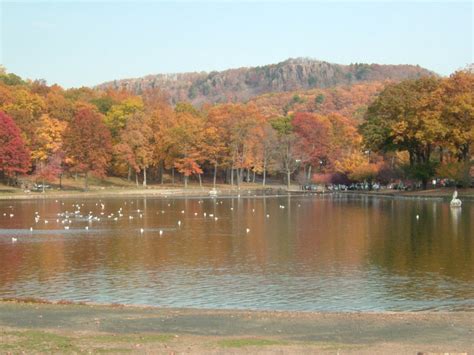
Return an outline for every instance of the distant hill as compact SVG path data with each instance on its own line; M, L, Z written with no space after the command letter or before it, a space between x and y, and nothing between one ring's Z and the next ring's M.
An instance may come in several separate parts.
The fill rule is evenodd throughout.
M179 101L189 101L197 105L207 102L245 101L258 95L273 92L283 92L331 87L371 81L399 80L437 74L419 66L409 65L401 65L357 64L345 65L336 64L305 58L287 59L281 63L255 67L231 69L223 71L183 73L150 75L139 78L117 80L100 84L96 88L124 88L137 94L151 88L159 88L168 93L173 104Z

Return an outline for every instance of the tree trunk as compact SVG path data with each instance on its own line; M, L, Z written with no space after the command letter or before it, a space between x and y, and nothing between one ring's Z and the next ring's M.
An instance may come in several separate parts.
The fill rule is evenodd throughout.
M88 172L86 172L85 175L85 191L88 191ZM77 174L76 172L76 176L77 178Z
M135 177L136 187L138 188L139 183L138 180L138 173L139 172L135 171Z
M263 178L262 185L265 186L266 182L266 170L267 160L265 156L263 166Z
M131 180L131 167L129 164L128 169L127 181L130 182Z
M290 170L287 170L287 189L290 190L291 182L291 174Z
M59 178L59 186L61 190L62 188L62 175L64 174L60 173Z
M176 183L175 182L175 171L173 166L172 171L172 184Z
M44 194L45 190L45 183L43 178L42 183L42 191Z
M313 165L309 165L308 170L307 178L307 182L311 182L312 166Z
M146 187L147 185L147 172L146 174L147 169L145 166L143 169L143 186Z
M188 176L185 175L184 178L184 188L187 189L188 183Z
M256 173L254 169L253 171L253 175L252 182L255 183L256 175Z
M160 182L162 186L164 183L164 162L162 161L160 161L159 165L160 165L159 170Z
M424 178L422 180L422 189L425 190L427 189L428 181L428 179Z
M232 166L231 171L231 185L233 188L234 184L234 169Z
M216 188L216 184L217 168L217 163L215 163L214 166L213 182L213 187L214 189Z
M200 187L201 189L202 187L202 183L201 174L198 174L198 179Z

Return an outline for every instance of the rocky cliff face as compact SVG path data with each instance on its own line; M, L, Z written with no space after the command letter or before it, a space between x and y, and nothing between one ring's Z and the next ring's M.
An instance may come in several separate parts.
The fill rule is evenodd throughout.
M394 65L360 64L342 65L303 58L289 59L283 62L259 67L231 69L219 72L215 71L208 73L203 72L197 73L165 74L151 75L140 78L117 80L98 85L98 88L124 88L138 94L148 89L159 88L169 94L172 102L189 101L197 105L207 102L245 101L257 95L272 92L281 92L319 88L325 88L362 82L388 80L399 80L437 74L418 66L408 65Z

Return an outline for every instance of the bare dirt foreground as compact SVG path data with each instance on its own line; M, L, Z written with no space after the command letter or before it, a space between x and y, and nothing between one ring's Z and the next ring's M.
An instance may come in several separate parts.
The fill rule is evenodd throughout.
M467 312L445 313L319 313L234 311L178 309L90 305L0 302L0 353L130 353L156 353L163 354L186 353L237 354L305 354L310 353L337 354L355 353L370 354L425 354L438 353L465 354L474 353L474 314Z

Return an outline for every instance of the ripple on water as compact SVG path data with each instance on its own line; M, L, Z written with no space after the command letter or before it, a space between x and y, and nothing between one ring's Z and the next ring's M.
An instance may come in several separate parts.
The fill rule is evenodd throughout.
M104 210L94 199L62 205L60 201L29 201L0 203L0 297L38 297L47 299L137 304L176 307L317 311L446 311L474 310L474 238L473 234L474 208L468 204L454 216L443 202L338 197L282 196L267 198L244 195L240 198L194 199L102 199ZM83 211L115 216L91 223L83 218L73 218L68 231L56 219L56 215L80 204ZM34 225L35 212L39 213L41 220L48 219L48 224ZM7 212L14 211L14 217L1 217ZM418 214L423 217L417 222L413 217Z

